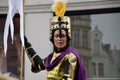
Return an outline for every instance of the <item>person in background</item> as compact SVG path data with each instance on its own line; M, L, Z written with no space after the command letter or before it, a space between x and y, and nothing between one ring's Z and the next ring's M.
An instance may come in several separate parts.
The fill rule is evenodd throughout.
M6 73L2 74L0 72L0 80L20 80L15 77L10 75L10 73Z
M58 2L57 0L53 6L53 11L55 12L56 16L52 17L50 20L50 41L52 42L53 46L53 50L45 59L41 59L41 57L36 53L32 47L31 43L30 43L25 36L24 40L25 38L25 49L30 60L32 64L31 67L31 71L35 73L36 73L42 70L47 70L47 72L46 76L47 80L86 80L86 77L84 65L83 65L80 57L78 53L75 49L70 47L69 44L69 43L71 39L71 33L70 18L68 16L64 16L64 14L66 10L66 3L62 1L59 0Z

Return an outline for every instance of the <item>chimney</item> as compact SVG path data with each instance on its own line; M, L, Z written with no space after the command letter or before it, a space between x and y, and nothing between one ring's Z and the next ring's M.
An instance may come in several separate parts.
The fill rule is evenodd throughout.
M107 53L108 52L109 54L110 50L110 44L105 44L104 47Z

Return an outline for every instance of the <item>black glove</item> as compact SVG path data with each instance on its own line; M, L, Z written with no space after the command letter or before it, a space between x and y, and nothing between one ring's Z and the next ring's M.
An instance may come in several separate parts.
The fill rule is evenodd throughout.
M27 37L25 35L24 38L25 48L27 48L31 46L31 45L28 41Z
M35 73L38 73L40 71L38 67L36 67L33 65L31 65L31 71Z
M30 57L33 57L36 53L32 47L31 43L29 42L28 41L27 37L25 35L24 37L25 48L26 50L28 55L30 55Z
M27 51L27 54L30 56L27 56L31 59L29 60L33 60L32 65L31 71L34 72L39 72L42 68L42 70L45 69L44 65L41 58L37 55L35 55L36 53L34 49L33 50L31 43L30 45L30 41L29 43L26 37L27 36L24 36L25 47ZM41 69L40 70L38 65L40 65ZM34 55L34 59L33 57Z
M34 59L33 58L34 64L33 66L32 64L31 71L35 73L45 69L45 67L43 63L43 61L37 54ZM40 67L39 68L39 66L40 66Z

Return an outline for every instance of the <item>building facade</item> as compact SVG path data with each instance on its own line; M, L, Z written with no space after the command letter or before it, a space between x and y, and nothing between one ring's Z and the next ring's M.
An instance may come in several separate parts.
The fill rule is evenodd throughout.
M12 74L16 75L16 77L20 77L20 68L21 64L20 66L21 62L21 57L20 59L21 53L21 46L19 38L19 16L15 16L13 20L15 28L14 37L14 41L12 42L14 42L12 45L11 39L9 34L8 39L8 48L5 56L3 45L4 47L3 43L3 39L4 29L6 18L6 14L1 14L0 17L0 37L1 35L0 40L0 68L1 72L0 73L4 73L8 72Z
M104 35L103 34L98 28L98 26L96 26L94 30L92 32L92 37L91 35L92 41L92 64L91 62L92 66L92 77L95 78L109 78L107 79L113 78L113 80L117 78L120 78L118 70L119 69L118 62L118 54L116 48L113 50L111 50L111 48L110 44L103 44L102 39Z
M70 16L71 20L71 29L72 35L71 46L77 49L79 53L79 54L81 57L86 68L87 73L87 77L90 77L91 75L91 63L90 65L91 61L91 36L90 38L91 34L91 31L90 33L91 29L91 25L90 27L91 19L89 15L87 16L81 16L77 15L79 16Z

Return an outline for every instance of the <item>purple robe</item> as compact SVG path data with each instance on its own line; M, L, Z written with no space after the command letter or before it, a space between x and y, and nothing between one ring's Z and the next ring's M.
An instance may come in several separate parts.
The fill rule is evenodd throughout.
M68 48L60 54L55 60L54 59L52 63L50 63L50 62L52 58L53 53L51 53L46 59L46 63L45 61L46 68L48 71L53 69L56 65L58 65L63 57L67 54L71 53L75 55L77 59L77 68L75 76L75 79L73 80L86 80L86 76L85 69L83 65L79 55L77 51L75 49L71 48Z

